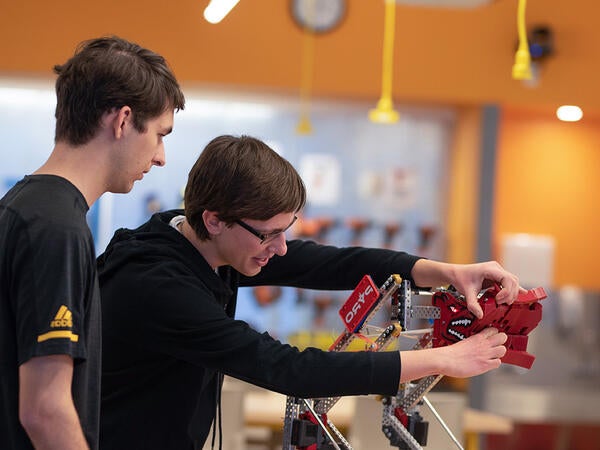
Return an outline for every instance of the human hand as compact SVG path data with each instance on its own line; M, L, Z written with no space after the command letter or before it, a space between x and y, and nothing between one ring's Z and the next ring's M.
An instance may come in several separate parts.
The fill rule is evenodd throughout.
M470 377L482 374L488 371L499 367L501 363L501 359L506 353L507 348L503 345L507 340L507 335L504 333L499 333L497 329L493 328L486 328L480 332L454 344L437 348L439 354L435 357L440 358L441 368L441 374L454 377L463 378Z
M501 289L496 296L496 302L500 304L502 303L511 304L516 300L520 292L527 292L524 288L520 287L517 276L507 271L498 263L494 261L464 265L460 264L455 265L453 279L451 282L458 291L465 296L467 307L479 320L483 317L483 311L478 302L478 295L482 289L490 286L495 282L500 285Z
M465 378L478 375L499 367L501 363L500 359L505 355L506 351L505 343L507 339L506 333L499 333L497 329L491 327L458 342L447 346L400 352L401 362L401 368L399 390L402 383L431 375L442 375Z

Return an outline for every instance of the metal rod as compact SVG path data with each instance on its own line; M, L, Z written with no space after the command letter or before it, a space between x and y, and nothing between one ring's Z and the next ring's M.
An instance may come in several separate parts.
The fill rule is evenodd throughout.
M431 411L434 416L455 444L460 450L464 450L463 446L456 438L453 433L447 425L433 406L427 398L427 397L423 396L423 401L428 407Z
M422 328L424 329L404 330L401 332L401 336L403 336L407 337L413 335L422 335L433 332L433 328Z
M413 294L415 295L424 296L432 296L436 293L432 291L417 290L413 290Z
M330 440L332 444L335 448L337 450L341 450L327 428L323 422L306 399L303 399L305 405L308 409L313 415L324 432Z

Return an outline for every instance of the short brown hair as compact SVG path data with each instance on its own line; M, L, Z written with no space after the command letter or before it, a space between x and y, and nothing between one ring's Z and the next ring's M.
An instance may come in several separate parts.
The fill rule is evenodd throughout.
M280 213L300 211L306 201L306 190L300 176L290 163L261 141L253 137L224 135L213 139L205 148L190 171L184 195L185 214L187 220L202 241L211 238L205 227L202 215L205 210L216 212L220 220L230 225L241 219L267 220Z
M145 132L147 120L157 117L170 108L177 110L184 109L185 100L178 83L163 57L132 42L114 36L94 39L82 42L77 48L75 55L64 64L55 66L54 70L58 75L56 86L57 104L55 114L56 120L55 141L65 141L72 145L83 145L93 138L99 128L101 115L114 109L129 106L133 113L133 125L138 132Z

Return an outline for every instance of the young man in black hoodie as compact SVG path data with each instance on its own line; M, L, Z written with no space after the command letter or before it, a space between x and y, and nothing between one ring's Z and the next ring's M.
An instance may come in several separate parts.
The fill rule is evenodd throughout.
M293 167L261 141L248 137L219 136L208 144L191 170L185 192L185 209L158 213L136 230L119 229L103 255L98 259L103 308L103 364L101 446L102 450L129 448L160 449L202 449L217 411L223 374L284 394L307 398L367 394L395 395L400 383L434 374L468 378L498 367L504 354L506 335L491 328L451 346L409 352L327 352L312 348L301 351L251 329L246 323L234 320L237 286L283 285L317 289L353 289L363 276L369 273L379 286L394 272L420 286L437 286L451 283L466 296L470 311L482 317L475 298L486 280L498 281L503 287L496 300L512 304L520 290L517 278L494 262L469 265L445 264L390 250L358 248L337 248L299 240L286 241L285 234L306 202L304 185Z

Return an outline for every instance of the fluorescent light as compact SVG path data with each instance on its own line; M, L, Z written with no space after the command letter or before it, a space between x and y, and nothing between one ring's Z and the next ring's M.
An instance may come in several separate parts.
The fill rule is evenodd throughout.
M214 24L218 23L235 7L239 0L211 0L207 7L205 8L204 12L204 16L206 20L210 23Z
M573 122L579 121L583 117L583 113L580 107L572 105L563 105L558 108L556 112L557 117L562 121Z
M35 89L24 87L0 87L0 105L5 105L13 107L20 107L27 108L34 106L46 105L52 109L56 103L56 97L53 90Z
M208 100L203 100L191 98L186 98L186 102L185 109L177 114L184 118L190 117L207 119L214 118L219 118L219 120L272 120L276 115L275 108L266 103L230 101Z

